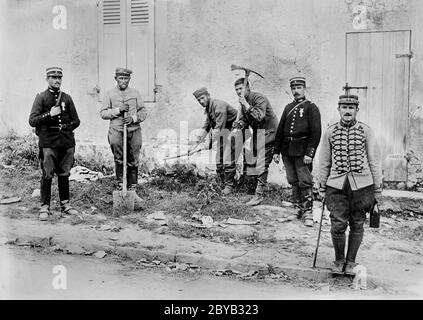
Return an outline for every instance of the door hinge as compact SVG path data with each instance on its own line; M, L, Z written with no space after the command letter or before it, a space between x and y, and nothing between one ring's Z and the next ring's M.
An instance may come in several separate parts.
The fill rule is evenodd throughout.
M400 58L405 57L412 58L413 56L413 52L411 51L410 53L400 54L396 54L396 58Z

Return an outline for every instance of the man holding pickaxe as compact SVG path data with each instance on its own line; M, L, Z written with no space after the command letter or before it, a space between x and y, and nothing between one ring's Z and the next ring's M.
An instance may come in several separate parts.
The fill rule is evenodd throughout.
M276 116L268 99L261 93L251 91L248 80L249 73L254 71L249 69L238 67L239 68L245 70L246 76L235 81L235 90L239 98L238 117L233 126L233 135L235 135L241 130L251 127L253 131L252 141L253 157L249 157L250 159L255 158L255 164L253 172L247 172L247 174L257 175L257 184L254 197L245 205L254 206L259 204L263 201L265 188L267 184L268 168L272 160L273 154L273 144L278 123ZM237 145L237 154L240 153L239 143ZM242 138L237 140L243 142ZM235 69L233 65L232 70Z
M225 148L229 143L227 138L229 134L237 114L236 109L224 101L212 98L211 98L207 88L203 87L192 93L204 110L206 117L203 127L203 134L199 137L198 142L195 146L188 151L188 155L193 152L196 148L205 138L210 131L211 138L210 143L212 145L215 141L217 142L216 163L216 171L225 187L222 192L225 195L230 194L233 190L235 183L235 171L230 168L231 163L224 163L224 150L227 150L230 154L235 149L230 147Z

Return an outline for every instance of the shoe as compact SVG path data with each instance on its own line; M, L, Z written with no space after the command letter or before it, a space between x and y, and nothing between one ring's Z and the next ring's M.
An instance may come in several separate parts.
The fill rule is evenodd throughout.
M260 204L263 200L264 199L263 196L255 195L254 196L251 200L246 203L247 206L255 206Z
M225 186L225 187L222 192L222 195L226 196L232 193L233 192L233 188L229 186Z
M313 227L314 223L313 219L307 218L303 220L303 222L305 226L309 227Z
M61 202L61 211L66 214L75 215L79 212L70 205L69 200L68 200Z
M347 274L355 274L354 268L357 266L357 263L353 262L349 262L349 260L346 264L344 273L345 272Z
M341 261L334 261L333 266L331 268L332 272L337 273L343 273L345 262L344 260L339 260Z
M310 212L306 212L308 213L305 213L302 219L303 219L303 224L308 227L313 227L314 223L313 217L312 216Z
M50 214L50 210L48 205L42 205L39 211L39 219L40 221L44 221L48 220L48 218Z

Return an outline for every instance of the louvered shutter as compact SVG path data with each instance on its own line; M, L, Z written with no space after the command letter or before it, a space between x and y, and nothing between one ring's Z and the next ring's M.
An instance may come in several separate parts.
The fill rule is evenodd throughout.
M99 12L99 67L100 95L103 95L105 91L116 85L114 78L115 67L126 67L126 38L125 34L126 25L125 23L126 19L125 4L126 0L105 0L100 1Z
M130 86L140 91L145 101L149 102L154 101L155 69L154 22L154 0L102 0L99 6L99 77L101 94L116 85L114 78L115 67L126 67L132 69L134 73L131 78Z
M134 75L132 85L140 90L143 97L149 101L154 101L155 70L154 47L154 0L128 0L129 5L127 9L128 18L127 21L127 48L128 52L127 57L127 61L128 67L134 69Z

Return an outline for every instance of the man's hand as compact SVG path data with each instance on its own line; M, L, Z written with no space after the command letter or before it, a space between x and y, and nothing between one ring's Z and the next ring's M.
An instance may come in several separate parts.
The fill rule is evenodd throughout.
M132 123L133 122L133 118L130 116L126 116L123 120L124 124L128 125Z
M305 164L307 165L312 163L313 158L309 157L308 155L304 155L304 159L303 160L304 164Z
M241 96L240 98L239 96L239 101L240 105L241 105L247 108L249 105L245 98L246 97Z
M273 157L273 161L278 164L280 161L280 155L278 154L274 154Z
M383 204L383 200L382 191L375 191L374 196L376 201L378 205L382 205Z
M122 104L119 108L119 110L121 113L126 112L130 111L129 110L129 105L127 104Z
M51 117L56 116L60 114L61 114L61 107L59 106L56 106L52 107L50 111L50 115Z

